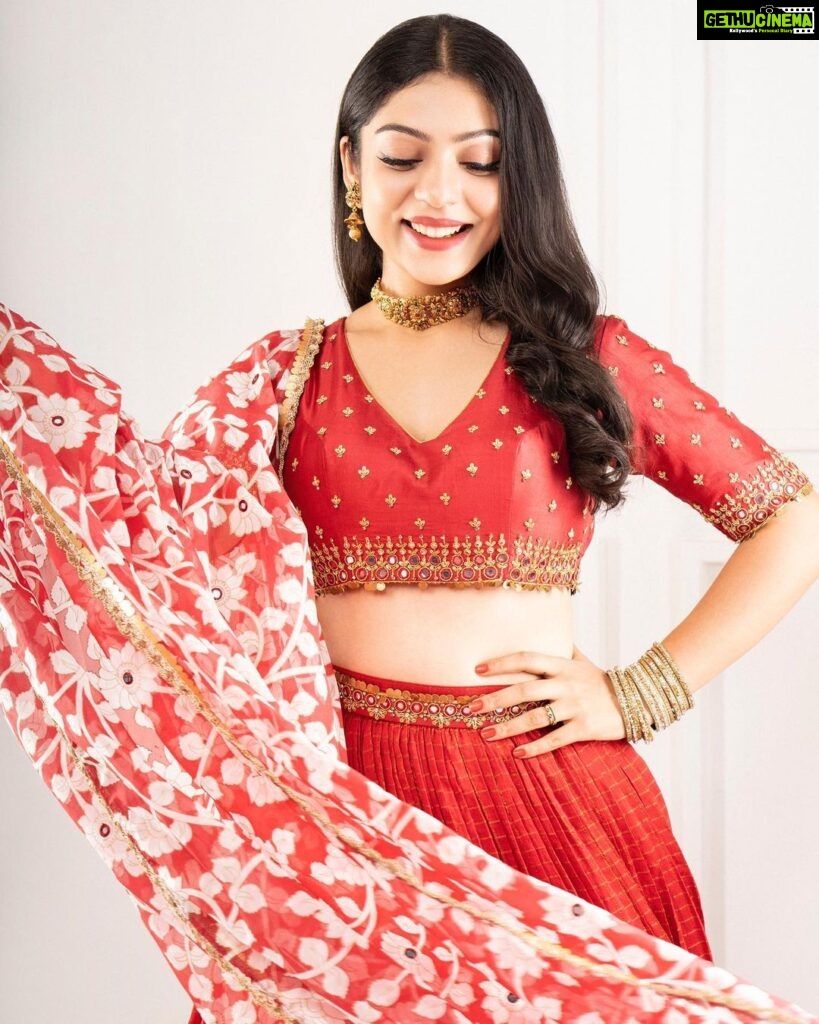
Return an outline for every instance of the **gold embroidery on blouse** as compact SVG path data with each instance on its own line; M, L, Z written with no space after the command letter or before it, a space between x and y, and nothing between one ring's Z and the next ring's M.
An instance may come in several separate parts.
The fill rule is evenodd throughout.
M344 445L340 444L335 447L334 451L336 455L340 458L346 453L346 448Z
M322 427L317 430L317 434L320 436L324 436L326 433L328 428L326 427Z
M469 433L473 433L475 432L479 429L479 425L475 424L472 424L467 428Z
M654 440L657 445L665 445L665 434L655 433Z
M294 428L297 409L311 368L323 339L324 321L320 319L307 319L288 379L279 415L279 477L283 477L284 461L291 434Z
M354 376L350 374L345 374L344 376L343 374L343 379L346 383L350 383L354 380Z
M451 496L445 492L440 495L440 499L446 507L451 500Z
M444 455L450 454L454 447L450 444L443 445L441 450Z
M532 475L532 471L528 469L522 469L521 472L521 477L522 481L528 481Z
M397 447L392 447L388 450L395 455L400 455L402 450L401 448Z
M365 530L370 526L370 521L366 517L362 517L359 521L359 525Z
M371 472L369 468L365 466L361 466L357 471L359 476L363 479L367 477Z
M329 370L332 366L333 365L332 361L325 361L320 364L322 369L327 370Z
M531 517L524 521L524 525L529 532L534 528L536 524L534 519Z
M413 471L416 478L420 480L424 476L426 475L426 470L419 468Z
M499 586L521 590L542 590L556 587L576 590L578 580L581 550L580 544L561 545L542 538L516 536L508 542L504 535L470 536L377 535L373 538L352 536L310 546L317 594L341 591L363 587L382 591L388 584L412 583L420 585L441 584L457 586Z
M374 399L372 395L368 393L364 396L364 400L369 403L373 403Z
M662 397L653 397L652 400L653 406L658 409L664 409L664 401Z
M469 713L469 704L476 696L467 691L457 694L435 694L397 688L384 688L335 670L341 705L346 713L365 715L374 719L395 721L405 725L426 724L438 727L465 727L473 729L509 721L518 715L541 705L541 701L531 701L484 713Z
M485 389L481 388L476 392L476 397L479 399L483 399L487 393Z
M513 429L515 433L519 435L519 434L523 433L525 429L524 427L520 425L516 425Z
M742 480L738 474L730 474L736 478L737 489L735 494L726 494L706 512L698 506L694 506L705 518L733 540L738 541L746 540L759 530L771 516L781 511L790 501L806 495L814 488L806 475L786 456L774 449L768 449L770 458L758 466L751 476Z
M426 520L420 517L419 517L414 521L414 525L419 529L423 529L426 524Z
M503 442L500 438L495 438L491 443L493 448L497 450L503 446Z
M551 458L556 465L560 459L560 451L551 451Z
M731 437L730 440L731 448L738 449L743 447L741 440L737 437Z
M317 404L321 405L322 404L326 403L328 400L328 396L324 394L321 394L317 399Z
M296 470L299 464L299 460L297 457L292 460L291 464L292 470Z
M571 476L570 476L566 478L566 481L565 483L567 491L571 488L573 484L573 480Z
M348 406L342 410L342 414L346 417L347 417L351 416L354 412L353 408L352 408Z
M611 365L607 367L610 374L614 377L619 376L619 366L615 365Z
M320 480L318 476L314 476L312 480L312 484L315 488L319 489L320 487Z
M508 407L504 405L503 404L500 408L499 406L499 411L501 415L507 415L509 411L510 411Z
M557 511L558 505L555 499L551 499L547 507L550 512Z
M693 479L693 483L700 486L704 485L704 478L703 474L694 474Z
M694 400L693 403L694 407L699 411L706 411L706 404L699 400Z
M654 362L652 365L655 374L665 374L666 372L664 367L661 362Z
M473 517L473 518L469 520L468 525L472 527L472 528L476 530L480 529L481 524L481 520L477 517Z
M391 508L396 504L397 500L396 496L392 494L388 494L384 500L387 505Z
M626 336L622 335L615 335L615 339L620 345L624 346L628 346L628 340Z
M372 436L375 432L376 434L376 428L372 426L368 425L363 428L366 433L370 436Z
M468 472L473 478L478 471L478 467L472 462L466 467L467 474Z
M340 496L334 495L331 499L331 504L337 509L340 505L342 500Z

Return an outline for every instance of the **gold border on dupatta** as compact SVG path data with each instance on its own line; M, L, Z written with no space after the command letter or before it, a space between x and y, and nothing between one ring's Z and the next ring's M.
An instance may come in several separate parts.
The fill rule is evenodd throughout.
M294 426L299 403L311 369L323 339L325 322L321 319L307 319L285 389L285 394L279 413L279 433L278 446L279 478L283 475L285 455Z

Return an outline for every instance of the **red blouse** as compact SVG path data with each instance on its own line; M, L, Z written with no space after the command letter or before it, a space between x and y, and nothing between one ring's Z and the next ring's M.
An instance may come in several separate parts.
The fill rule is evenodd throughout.
M573 483L562 426L547 408L532 400L504 360L508 338L483 383L466 406L436 438L421 443L410 436L369 393L349 353L342 319L328 326L304 385L289 440L285 429L282 480L307 527L317 594L363 586L381 591L390 583L505 586L520 589L576 588L582 556L591 540L594 524L588 496ZM666 352L655 349L617 317L598 317L595 341L600 360L614 376L634 416L633 467L686 501L733 540L745 539L790 499L811 489L803 473L691 381Z

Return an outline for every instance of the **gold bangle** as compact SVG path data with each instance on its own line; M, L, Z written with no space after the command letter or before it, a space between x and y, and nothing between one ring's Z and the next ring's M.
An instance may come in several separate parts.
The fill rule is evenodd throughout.
M634 663L624 668L617 667L607 670L606 674L610 681L624 721L626 738L631 744L641 739L651 743L656 733L666 728L693 707L693 697L676 664L667 649L660 643L655 643Z

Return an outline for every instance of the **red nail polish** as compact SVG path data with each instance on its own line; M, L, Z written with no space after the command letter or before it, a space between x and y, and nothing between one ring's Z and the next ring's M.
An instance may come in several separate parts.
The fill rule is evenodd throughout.
M484 674L488 671L488 666L484 663L480 663L475 668L475 672L478 674Z
M469 714L477 714L482 712L483 708L483 703L478 699L474 699L468 706L468 710Z
M497 728L491 726L481 730L481 734L485 739L490 740L496 736L497 732Z
M516 747L512 752L514 757L519 758L526 758L528 755L523 747Z

